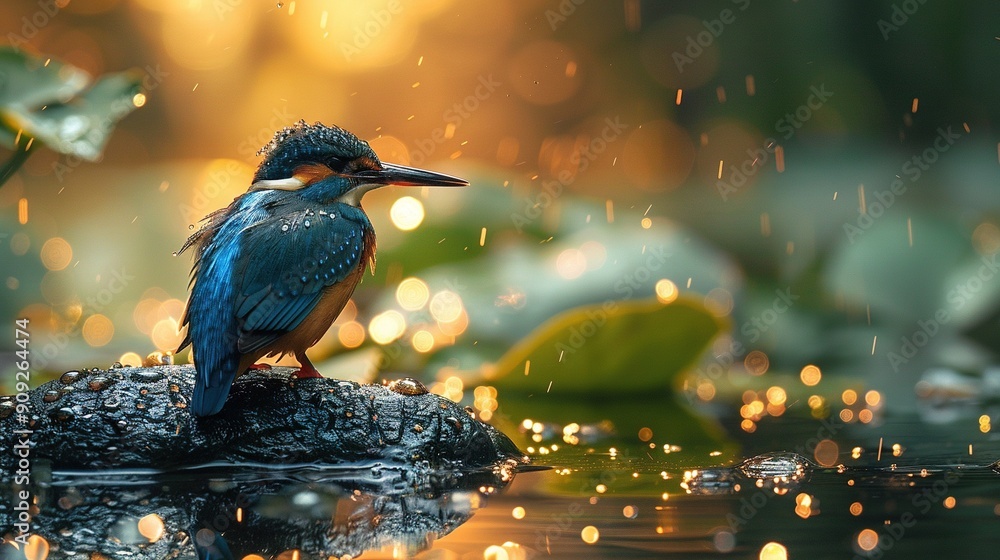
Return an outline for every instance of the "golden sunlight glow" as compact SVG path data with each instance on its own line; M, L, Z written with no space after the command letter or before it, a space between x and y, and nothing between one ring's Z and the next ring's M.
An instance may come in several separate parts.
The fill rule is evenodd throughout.
M769 367L769 358L765 353L758 350L753 350L744 358L744 367L749 374L757 376L762 375L768 371Z
M787 560L787 548L776 542L767 542L761 549L759 555L759 560Z
M38 535L31 535L28 540L24 550L24 555L27 560L44 560L48 557L50 548L49 544L46 539Z
M134 352L125 352L118 360L118 362L127 367L137 367L141 366L143 361L141 356Z
M389 310L373 317L369 325L369 333L375 343L382 344L388 344L396 340L402 336L406 329L406 322L404 317L399 311L393 310Z
M864 529L857 535L857 545L864 551L872 551L878 544L879 536L873 529Z
M597 528L591 525L587 525L581 532L581 537L584 542L588 544L595 544L599 539L599 532Z
M434 319L440 323L451 323L457 321L462 314L463 308L462 300L459 295L449 290L443 290L436 293L431 300L429 308L431 314Z
M412 337L412 347L419 352L424 353L431 351L434 347L435 343L434 335L430 332L426 330L419 330Z
M829 439L824 439L817 444L814 451L814 459L822 466L827 467L831 467L837 464L839 456L839 447L837 443Z
M660 279L655 286L655 290L657 298L661 303L668 304L676 300L679 294L677 286L670 279Z
M569 280L578 278L587 270L587 262L585 254L581 250L574 248L563 250L556 258L556 272L563 278Z
M409 196L403 196L395 201L390 208L390 217L394 225L402 231L410 231L418 227L422 222L425 216L423 204L416 198Z
M805 493L801 493L796 496L796 506L794 510L799 517L806 519L810 517L812 513L812 496Z
M848 389L842 393L842 400L844 404L849 406L854 404L857 400L857 394L854 390Z
M138 530L140 534L152 543L156 542L163 536L165 529L163 520L156 513L151 513L141 518L138 522Z
M812 364L804 366L800 372L800 378L803 384L810 387L818 384L821 380L822 376L820 368Z
M401 281L396 291L396 298L398 303L404 310L411 311L417 311L424 307L428 302L430 295L429 289L426 283L421 279L414 277L410 277Z
M178 332L178 321L171 317L159 320L154 326L151 333L151 339L155 347L160 350L175 350L181 341L181 336Z
M355 321L351 321L341 326L338 331L338 339L345 348L355 348L361 345L365 339L365 330L362 324Z

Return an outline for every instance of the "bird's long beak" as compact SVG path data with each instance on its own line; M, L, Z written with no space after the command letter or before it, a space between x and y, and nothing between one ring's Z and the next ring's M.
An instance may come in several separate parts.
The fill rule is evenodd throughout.
M383 170L368 170L357 173L358 177L371 184L407 186L465 186L469 185L468 181L460 178L440 173L389 163L382 163Z

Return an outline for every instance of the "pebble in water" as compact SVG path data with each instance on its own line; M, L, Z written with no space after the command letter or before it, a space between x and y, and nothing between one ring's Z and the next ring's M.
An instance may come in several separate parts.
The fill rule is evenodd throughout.
M775 452L762 454L746 460L738 468L740 472L749 478L763 479L768 478L785 478L792 481L798 481L804 478L809 472L810 462L802 456L795 453L785 452Z
M681 486L690 494L724 494L741 491L747 487L746 479L750 479L753 487L773 489L777 493L782 494L794 488L808 476L812 465L807 459L795 453L786 452L764 453L747 459L734 468L710 468L685 471Z

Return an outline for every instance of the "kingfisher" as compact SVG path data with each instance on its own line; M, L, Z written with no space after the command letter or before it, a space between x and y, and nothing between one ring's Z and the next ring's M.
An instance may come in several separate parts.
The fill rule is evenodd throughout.
M208 215L179 252L195 247L196 254L191 274L190 295L182 322L188 329L178 351L192 345L197 376L191 406L194 416L212 416L222 409L234 380L265 356L294 354L299 363L298 378L321 377L305 354L327 331L348 301L369 265L374 270L376 243L374 227L360 204L364 193L385 185L416 186L466 186L469 182L450 175L381 162L368 143L340 127L301 122L279 131L258 154L264 156L247 191L234 199L231 204Z

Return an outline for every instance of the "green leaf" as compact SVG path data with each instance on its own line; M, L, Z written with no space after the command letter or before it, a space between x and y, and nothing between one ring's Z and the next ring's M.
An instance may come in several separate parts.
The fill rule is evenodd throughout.
M45 105L66 102L85 89L91 79L87 73L77 68L54 59L47 59L30 55L22 51L7 47L0 47L0 109L5 113L10 110L22 113L38 109Z
M528 393L587 394L596 395L641 393L660 390L667 394L680 373L702 353L708 344L724 326L699 303L682 299L667 305L654 301L609 301L603 304L577 308L553 318L512 348L497 363L491 375L498 390ZM527 376L524 365L530 360Z
M41 111L18 112L11 108L6 109L6 116L16 127L58 152L78 156L89 161L98 161L115 126L119 121L136 108L133 97L141 91L141 75L135 71L107 75L81 96L63 104L52 105Z
M135 95L141 92L142 75L138 70L106 75L90 87L90 77L86 72L57 60L38 57L10 48L0 48L0 119L3 125L0 129L0 144L12 149L20 149L32 138L54 150L90 161L98 160L117 122L136 108Z

